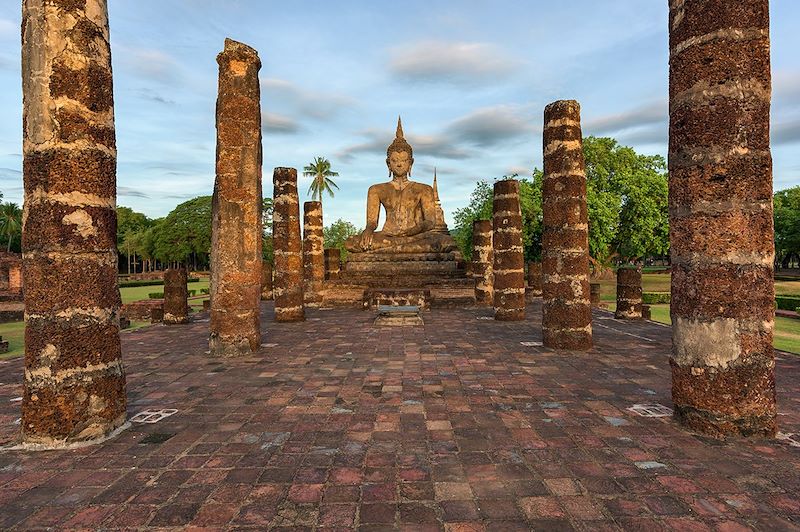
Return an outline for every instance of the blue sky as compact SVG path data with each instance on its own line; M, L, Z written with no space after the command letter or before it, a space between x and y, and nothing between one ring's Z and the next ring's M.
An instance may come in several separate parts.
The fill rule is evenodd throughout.
M501 0L316 1L224 0L110 0L118 150L118 202L154 217L165 215L178 203L213 190L217 56L227 36L254 46L261 55L265 193L270 193L273 166L302 167L318 155L328 157L339 174L337 197L324 200L326 224L341 217L363 227L367 186L386 179L385 150L391 140L398 114L402 115L406 135L416 151L413 179L431 183L434 165L438 168L440 194L447 218L467 201L476 181L512 173L526 175L541 164L541 130L544 105L558 99L578 99L582 104L584 134L610 135L643 153L667 155L667 0L573 0L569 2ZM800 35L800 1L772 0L774 188L778 189L800 184ZM20 2L4 1L0 7L0 186L6 200L21 202L21 96L19 64ZM308 179L300 179L301 194L308 189Z

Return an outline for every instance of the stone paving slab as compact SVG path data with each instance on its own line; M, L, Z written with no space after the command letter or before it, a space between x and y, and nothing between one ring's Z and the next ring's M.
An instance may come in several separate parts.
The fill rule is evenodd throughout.
M271 304L264 304L263 345L255 356L230 360L212 359L206 354L208 323L203 318L185 326L154 326L123 334L130 417L145 410L174 409L178 411L154 424L137 424L107 443L77 450L30 453L0 452L0 530L171 528L175 529L492 531L519 530L800 530L800 449L783 440L718 442L682 431L670 417L643 418L627 409L639 403L670 405L669 328L650 323L619 322L606 312L595 311L595 348L586 353L555 352L541 347L541 302L534 302L524 322L495 322L486 310L435 309L425 314L425 327L375 328L373 312L353 310L310 311L305 323L274 323ZM783 433L800 432L800 357L780 355L777 362L779 421ZM0 441L8 442L17 435L22 359L0 362Z

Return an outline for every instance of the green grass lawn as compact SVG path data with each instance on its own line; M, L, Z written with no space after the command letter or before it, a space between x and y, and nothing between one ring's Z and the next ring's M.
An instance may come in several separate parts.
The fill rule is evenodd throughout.
M0 324L0 336L5 340L9 341L9 349L8 353L0 354L0 359L16 357L24 354L24 321ZM143 287L125 287L120 289L121 296L123 304L143 299L147 299L149 293L156 292L163 292L163 286L145 286ZM200 289L208 288L209 284L208 279L201 279L200 281L188 283L188 290L197 290L197 295L200 295ZM150 325L150 322L138 321L133 321L130 328L122 331L122 334ZM209 298L206 294L202 299L190 299L190 305L193 309L198 310L202 308L202 301Z
M789 353L800 354L800 320L796 319L781 317L776 317L773 342L775 348ZM657 322L667 324L671 324L669 309L669 305L664 304L660 305L651 305L651 320ZM612 311L615 309L615 304L608 305Z

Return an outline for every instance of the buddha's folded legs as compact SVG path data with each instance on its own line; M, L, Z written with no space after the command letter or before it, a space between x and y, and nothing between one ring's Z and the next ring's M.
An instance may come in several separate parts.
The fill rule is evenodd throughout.
M384 253L438 253L458 250L457 245L451 236L445 233L427 232L411 236L391 236L381 232L374 232L370 252ZM345 248L352 252L362 252L361 245L361 235L357 235L345 241Z

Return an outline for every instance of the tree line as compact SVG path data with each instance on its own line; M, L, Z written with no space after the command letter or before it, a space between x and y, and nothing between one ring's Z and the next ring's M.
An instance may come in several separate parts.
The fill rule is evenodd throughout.
M586 137L582 143L586 165L590 256L595 269L608 267L615 261L629 261L649 257L666 257L669 251L668 208L668 184L666 162L663 157L637 154L632 148L619 145L613 138ZM530 178L520 178L520 198L523 221L523 246L526 260L540 260L542 241L542 195L543 171L535 168ZM467 257L472 257L472 223L476 220L490 220L492 215L492 187L486 179L478 182L467 206L455 212L454 236Z

